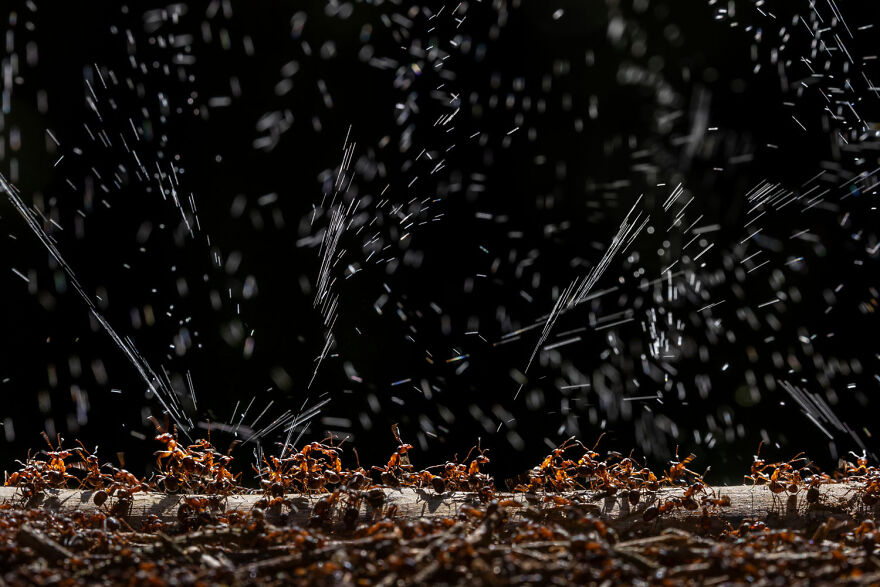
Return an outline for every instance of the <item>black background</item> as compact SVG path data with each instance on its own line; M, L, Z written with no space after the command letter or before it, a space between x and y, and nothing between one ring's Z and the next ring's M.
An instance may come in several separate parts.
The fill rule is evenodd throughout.
M557 292L596 263L641 192L647 209L658 210L676 180L698 195L689 217L720 224L708 262L729 277L724 251L744 238L745 193L764 178L795 188L827 167L843 182L853 172L876 167L876 152L865 142L861 163L835 149L833 133L821 127L822 110L809 96L795 102L771 65L756 72L746 25L731 28L708 3L574 2L510 4L504 26L498 27L498 5L471 5L463 34L473 38L474 51L450 57L451 79L428 70L403 89L395 86L396 72L376 69L359 58L365 43L379 56L407 55L381 16L408 11L403 6L355 4L350 18L329 15L325 2L234 3L234 14L195 4L175 23L163 22L155 35L142 15L153 6L68 2L37 7L16 6L15 49L36 42L40 63L22 70L3 129L21 129L21 150L5 149L4 175L16 159L16 183L25 201L57 215L59 248L87 290L108 300L101 311L155 365L192 375L198 398L194 421L228 422L256 395L248 422L271 400L263 426L286 410L330 398L304 437L319 440L329 430L350 435L364 462L378 462L395 446L388 427L397 421L424 466L462 454L480 438L502 479L529 466L570 431L561 429L560 387L573 383L562 366L539 362L520 398L510 370L524 368L539 333L533 330L516 343L492 347L508 331L494 319L503 305L515 326L526 326L550 312ZM825 466L857 444L842 434L830 444L778 386L749 401L745 373L792 378L814 392L836 391L835 411L867 443L875 392L874 316L859 309L875 281L873 259L853 233L872 229L868 196L809 215L779 215L766 224L789 253L809 260L785 276L804 296L778 309L779 329L747 328L741 310L755 307L774 296L770 272L749 277L738 297L716 312L734 338L710 337L691 324L693 345L710 349L708 358L693 351L680 359L677 373L689 383L687 400L635 408L634 419L610 419L605 448L636 450L658 464L677 446L712 464L717 480L736 480L764 435L780 458L805 449ZM131 470L144 471L155 448L146 416L162 412L108 336L95 328L81 299L56 287L56 268L11 205L0 208L0 264L30 275L30 285L8 270L2 277L0 421L9 417L15 428L0 445L4 466L40 443L48 422L68 440L99 446L107 459L122 451ZM320 261L308 220L326 188L322 173L339 165L346 135L363 163L352 189L375 200L386 183L393 203L437 196L439 219L414 230L407 243L388 216L377 222L400 258L411 257L393 270L372 266L339 284L340 307L334 352L307 390L326 333L312 301ZM149 182L139 181L117 136L126 134L144 161L181 167L181 193L194 193L202 230L192 239L179 230L180 215ZM597 332L570 349L569 361L588 374L618 360L622 372L637 372L636 360L606 358L607 332ZM813 363L775 365L772 351L798 357L797 336L818 334L810 353L860 365L824 381ZM148 41L168 32L193 34L191 80L151 64L172 63L176 51ZM416 154L455 142L442 171L406 188ZM271 151L253 147L262 115L288 110L294 121ZM453 140L433 123L450 109L430 92L445 81L464 96ZM87 207L82 196L92 167L108 178L122 163L130 175ZM636 55L610 41L609 26L617 17L647 39L645 55ZM632 269L619 257L596 287L616 286L617 277L642 265L653 279L669 262L646 254ZM701 95L717 134L703 136L693 151L675 138L688 135ZM451 19L430 23L417 16L404 43L456 35ZM576 434L590 445L603 430L586 416L595 399L588 394L570 403L581 419ZM402 151L396 104L410 97L421 107L411 118L414 147ZM497 404L513 417L522 445L481 421ZM691 433L705 429L707 415L740 431L709 446ZM177 356L168 347L184 318L199 347ZM99 86L93 65L135 80L135 88ZM414 441L425 426L419 415L443 425L443 407L456 416L423 445ZM645 436L655 412L678 425L678 435ZM278 96L279 71L293 59L298 65L291 92ZM623 84L620 71L632 65L657 73L642 84ZM127 119L143 120L146 107L153 134L136 144ZM535 250L535 267L519 276L507 258L512 249L522 258ZM130 311L152 306L157 324L135 329ZM107 129L115 147L106 150L90 139L83 125ZM243 89L227 108L210 106L210 97L229 95L233 75ZM564 317L556 330L582 327L591 312L584 308ZM105 116L99 123L86 101L85 77L95 89ZM637 358L639 331L633 324L620 335L627 353ZM87 419L76 423L73 385L88 395ZM561 59L571 63L546 92L541 81ZM694 375L711 374L712 391L704 398L693 389ZM298 10L309 16L301 37L291 34L291 18ZM249 275L258 283L258 295L242 300L241 291ZM163 123L158 116L159 91L174 105ZM809 227L818 242L791 241L788 235ZM255 331L255 353L243 358L243 335ZM471 355L465 372L445 360L459 353ZM640 237L640 251L658 249L659 235ZM223 448L233 439L215 427L211 437ZM75 235L77 210L87 209L82 236ZM826 292L843 283L830 314ZM437 388L429 399L416 389L423 380ZM703 303L690 302L679 313L692 318ZM868 119L875 98L867 94L860 111ZM322 58L320 47L333 40L336 56ZM381 316L372 307L384 292L389 300ZM341 244L356 252L360 240L347 234ZM647 173L632 155L647 148ZM802 134L792 123L792 110L810 129ZM145 243L136 238L146 222L154 229ZM590 95L598 98L599 116L588 115ZM851 22L870 23L872 15L849 13ZM219 45L219 30L228 30L232 48ZM130 54L149 66L145 73L131 67ZM321 97L319 79L330 89L332 107ZM205 21L214 33L210 43L199 37ZM39 111L39 90L47 92L49 108ZM368 44L359 39L367 23L374 28ZM657 102L661 84L669 90L670 102ZM44 133L49 127L62 145L55 149ZM132 30L138 50L132 52L124 30ZM755 156L740 165L729 162L745 152ZM729 279L712 300L729 297ZM267 206L257 200L270 192L279 196ZM547 111L539 115L533 103L547 99ZM676 111L665 131L657 120ZM346 377L346 361L363 382ZM574 119L583 118L584 132L573 131ZM250 461L250 445L235 454ZM350 419L350 427L321 417ZM485 143L465 139L481 131ZM431 310L434 301L450 323ZM518 293L530 287L531 303ZM223 302L212 308L212 290ZM783 268L784 254L770 266Z

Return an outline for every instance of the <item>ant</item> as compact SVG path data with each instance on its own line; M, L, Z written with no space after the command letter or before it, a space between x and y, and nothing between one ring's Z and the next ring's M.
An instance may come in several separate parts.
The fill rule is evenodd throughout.
M701 479L701 476L685 467L697 458L692 452L684 459L679 461L678 448L676 446L675 456L675 460L670 461L668 471L664 474L663 481L672 486L679 485L686 482L686 475L690 475L697 479Z
M72 463L68 466L73 469L77 469L85 472L85 476L79 480L79 488L85 487L91 489L102 490L109 484L111 480L109 475L102 472L97 453L97 448L91 454L80 440L76 442L81 446L71 449L82 459L78 462Z
M402 484L408 486L411 482L409 473L412 468L408 453L414 446L404 443L401 438L399 431L398 424L392 424L391 429L392 433L398 444L396 451L392 454L385 466L381 467L373 465L372 470L378 472L382 484L394 488L398 487Z
M475 456L468 467L467 478L467 484L471 491L480 491L485 488L489 487L492 483L491 477L481 471L481 466L489 463L490 459L486 455L486 450L482 449L478 440L478 445L472 448L468 455L475 450L479 453ZM468 457L465 457L466 462Z
M316 502L312 508L311 517L309 523L311 527L319 527L327 524L334 504L339 500L342 494L341 490L337 490L322 497Z
M691 511L700 508L696 501L691 498L672 497L659 503L653 504L644 510L643 515L643 520L649 522L662 515L670 512L676 509L683 509Z

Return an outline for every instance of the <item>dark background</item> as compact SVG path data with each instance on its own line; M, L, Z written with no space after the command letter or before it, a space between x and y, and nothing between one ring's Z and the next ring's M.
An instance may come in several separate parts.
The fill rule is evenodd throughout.
M812 43L795 25L805 6L780 5L770 20L743 3L734 17L705 2L472 3L462 24L437 6L317 2L199 3L181 6L103 2L11 3L4 59L16 71L3 124L3 172L46 220L45 227L107 319L158 371L163 365L201 436L209 424L214 443L225 448L245 406L248 424L271 402L257 429L285 413L330 400L303 431L305 439L350 435L364 462L377 463L394 447L389 425L399 421L404 439L416 445L416 465L439 463L479 442L490 450L495 475L502 479L535 464L550 446L573 434L590 444L605 430L604 448L635 452L660 465L679 446L713 467L713 481L736 481L762 439L780 459L803 450L827 467L848 450L875 447L871 428L876 401L874 194L838 186L877 163L876 140L863 128L876 117L876 98L859 74L874 67L871 29L845 38L861 69L845 66L838 50L820 80L797 68ZM122 451L129 469L145 471L154 449L149 414L162 419L161 407L9 204L0 208L0 264L29 276L28 284L9 269L2 275L0 457L7 469L48 431L100 448L107 459ZM638 196L656 231L642 233L629 253L614 258L595 290L617 289L563 315L556 333L588 326L577 343L545 352L523 373L542 328L500 346L503 335L546 318L562 289L595 266ZM359 215L341 238L333 291L340 299L332 349L309 387L327 332L312 299L320 265L319 249L346 137L357 146L341 202L359 201ZM683 260L680 296L670 300L664 284L644 285L681 256L685 240L661 205L679 181L695 196L683 224L718 225L706 237L716 245L699 261ZM792 205L748 229L746 193L764 179L795 190L822 171L828 201L808 210ZM853 434L832 427L830 442L777 383L781 378L820 396ZM682 343L668 358L651 358L644 326L651 310L681 321ZM797 87L804 80L819 88L842 88L864 121L830 117L818 92ZM160 193L173 165L185 211L192 192L201 229L189 234L178 209ZM873 22L874 16L854 2L842 5L851 28ZM596 331L598 319L630 310L637 320ZM760 248L770 264L746 275L740 261ZM763 233L746 253L740 243L760 225ZM252 442L236 452L242 462L251 461ZM661 392L664 401L627 400ZM435 124L460 106L453 124ZM260 439L269 451L282 433ZM786 301L760 308L782 291ZM185 386L190 372L198 405Z

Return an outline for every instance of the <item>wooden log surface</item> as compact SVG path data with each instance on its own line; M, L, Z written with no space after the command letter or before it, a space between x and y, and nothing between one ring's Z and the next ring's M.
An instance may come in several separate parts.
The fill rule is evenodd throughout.
M745 520L762 522L773 527L801 528L815 526L830 519L878 519L880 507L864 505L856 485L841 483L821 486L819 500L808 503L806 488L795 494L774 494L765 486L730 486L710 488L717 498L728 496L731 505L711 509L713 523L724 522L737 525ZM580 511L598 518L615 528L624 531L658 522L645 520L644 510L682 494L682 489L663 489L653 493L643 492L638 504L632 507L624 494L612 496L584 491L564 494L525 494L497 493L496 499L505 501L512 520L530 519L540 521L542 515L558 515L562 511ZM112 496L101 506L95 505L94 492L68 489L50 489L27 499L16 487L0 487L0 503L67 514L79 511L87 513L112 512L136 527L151 514L166 522L176 521L186 497L207 497L182 494L137 493L121 504ZM363 491L359 514L361 521L381 518L392 510L395 519L456 517L464 506L481 507L477 494L461 492L436 493L431 490L409 488L383 489L384 499L369 503ZM276 505L264 510L269 521L277 522L283 514L288 524L306 524L314 514L315 504L328 493L309 495L284 495L285 505ZM216 511L251 511L264 496L257 494L241 494L214 498L212 506ZM703 514L702 507L692 511L677 507L657 518L662 524L685 527L700 523ZM339 508L332 508L331 519L340 517ZM554 495L570 502L561 508Z

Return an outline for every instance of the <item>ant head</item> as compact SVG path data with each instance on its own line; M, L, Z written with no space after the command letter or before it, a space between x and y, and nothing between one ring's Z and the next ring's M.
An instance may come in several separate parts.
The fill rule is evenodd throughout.
M866 455L866 451L863 450L862 454L860 455L859 455L853 451L849 451L849 454L856 458L859 464L862 464L862 461L866 463L867 459Z

